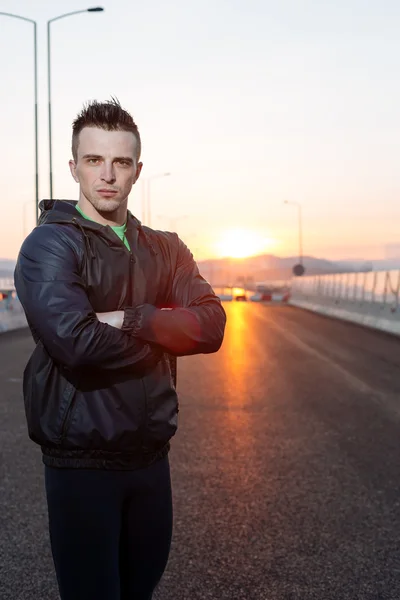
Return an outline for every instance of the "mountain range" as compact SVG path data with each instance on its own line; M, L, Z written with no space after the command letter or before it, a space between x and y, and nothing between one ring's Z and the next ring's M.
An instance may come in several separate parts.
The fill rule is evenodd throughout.
M287 280L291 278L293 266L299 262L298 257L279 257L268 254L239 259L226 258L198 261L200 271L212 285L233 284L243 281ZM330 261L322 258L305 256L302 261L308 275L338 273L357 271L383 270L400 268L400 259L369 261L361 260ZM0 278L12 277L16 261L11 259L0 259Z
M279 257L272 255L261 255L242 259L215 259L198 262L201 273L214 285L233 284L245 281L287 280L291 278L293 266L299 262L298 257ZM340 273L358 271L373 271L373 263L369 261L338 261L334 262L329 260L306 256L302 260L306 275Z

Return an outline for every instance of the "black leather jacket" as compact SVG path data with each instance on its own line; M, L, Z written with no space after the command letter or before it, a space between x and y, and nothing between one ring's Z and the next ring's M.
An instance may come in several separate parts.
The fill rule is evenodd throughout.
M226 319L224 310L209 284L201 276L190 252L175 233L156 231L145 227L128 211L127 237L131 250L129 251L111 228L85 219L76 210L74 201L46 200L40 203L41 213L39 224L25 240L20 251L15 271L15 286L26 315L36 346L24 372L23 390L29 436L42 447L44 464L57 467L127 469L138 468L150 464L168 452L170 439L177 429L178 399L172 379L167 353L175 356L216 352L222 344ZM122 331L100 322L94 313L125 310ZM173 308L165 312L160 308Z

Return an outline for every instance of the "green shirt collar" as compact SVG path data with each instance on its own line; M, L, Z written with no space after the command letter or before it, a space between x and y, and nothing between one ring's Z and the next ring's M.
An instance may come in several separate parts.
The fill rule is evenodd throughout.
M123 225L119 226L110 226L111 228L121 240L124 243L128 250L130 250L130 246L125 234L127 227L127 223L126 221ZM74 205L79 213L80 213L82 217L93 222L97 222L95 220L86 215L78 205Z

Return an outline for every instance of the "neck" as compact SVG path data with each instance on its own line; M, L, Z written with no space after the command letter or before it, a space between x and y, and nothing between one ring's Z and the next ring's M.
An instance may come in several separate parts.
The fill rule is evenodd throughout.
M116 226L120 226L126 223L127 217L127 207L128 199L125 200L116 210L111 212L107 211L100 211L95 208L92 203L87 200L87 198L81 195L78 202L79 208L89 217L95 221L103 225Z

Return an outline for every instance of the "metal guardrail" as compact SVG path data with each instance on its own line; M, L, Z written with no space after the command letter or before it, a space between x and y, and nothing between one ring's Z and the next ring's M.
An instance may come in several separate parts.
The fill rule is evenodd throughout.
M393 313L399 309L400 280L400 271L394 269L393 271L355 272L340 274L313 276L294 279L292 286L292 295L306 299L318 299L323 302L332 301L337 305L344 301L350 301L357 304L376 303L389 306Z
M400 335L400 271L396 270L391 271L357 272L329 275L311 276L293 279L290 304L324 314L366 325Z

